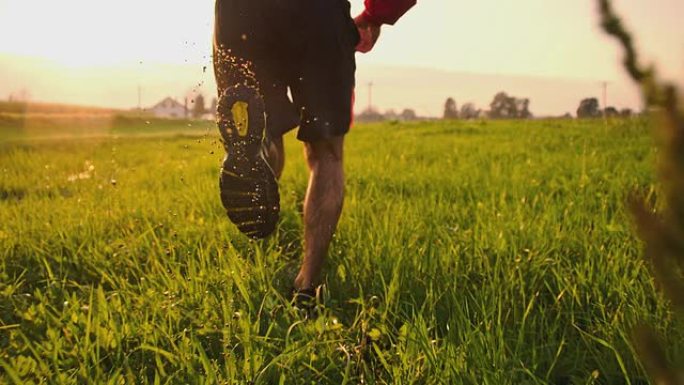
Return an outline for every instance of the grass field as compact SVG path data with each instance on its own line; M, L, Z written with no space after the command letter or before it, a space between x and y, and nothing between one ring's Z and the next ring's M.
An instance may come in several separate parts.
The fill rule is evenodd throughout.
M654 170L655 152L645 121L559 121L401 123L357 126L348 137L346 154L347 192L344 212L328 259L324 316L309 322L288 305L287 295L301 255L301 204L308 179L300 144L290 135L287 141L288 162L281 185L283 212L278 232L267 241L251 242L242 237L226 218L218 201L217 182L222 149L213 130L182 136L127 136L33 141L26 134L0 144L0 381L9 383L334 384L646 384L630 340L630 328L641 320L654 327L667 341L669 357L681 363L684 358L684 324L671 313L655 288L623 203L628 193L638 188L657 204ZM129 132L145 132L152 127L141 126Z

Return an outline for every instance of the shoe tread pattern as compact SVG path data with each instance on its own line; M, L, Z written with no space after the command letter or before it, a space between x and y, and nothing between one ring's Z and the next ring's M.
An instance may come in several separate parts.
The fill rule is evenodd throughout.
M280 202L277 180L263 153L263 143L265 132L265 110L263 100L257 90L243 85L239 85L226 89L218 102L218 124L227 154L224 159L219 181L221 200L229 218L242 233L252 238L259 239L265 238L275 230L279 218ZM243 127L238 127L232 113L233 107L237 103L246 103L248 115L246 135Z

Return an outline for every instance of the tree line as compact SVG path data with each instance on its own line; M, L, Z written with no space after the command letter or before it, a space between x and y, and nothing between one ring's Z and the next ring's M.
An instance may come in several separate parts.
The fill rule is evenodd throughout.
M485 110L478 108L472 103L464 103L459 110L454 98L448 97L444 104L443 119L478 119L482 118L499 119L529 119L535 117L530 110L530 99L512 96L503 91L497 93L489 105L489 109ZM626 108L620 110L611 106L601 109L597 98L590 97L581 100L576 112L577 118L619 117L629 117L633 115L633 110ZM566 113L562 118L572 118L571 113Z

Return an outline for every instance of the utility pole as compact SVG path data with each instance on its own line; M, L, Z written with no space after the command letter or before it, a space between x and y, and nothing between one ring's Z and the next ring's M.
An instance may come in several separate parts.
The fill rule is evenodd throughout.
M602 81L603 99L603 104L602 115L604 119L604 127L607 133L608 127L608 119L607 114L608 98L607 93L608 95L608 87L609 83L605 80L603 83Z
M372 93L373 83L372 81L368 83L368 110L369 112L372 111Z
M139 84L137 87L138 109L138 111L142 111L141 102L141 98L142 92L141 87Z
M603 99L602 98L603 108L604 114L605 116L605 111L608 105L608 87L609 83L605 81L603 83L602 81Z

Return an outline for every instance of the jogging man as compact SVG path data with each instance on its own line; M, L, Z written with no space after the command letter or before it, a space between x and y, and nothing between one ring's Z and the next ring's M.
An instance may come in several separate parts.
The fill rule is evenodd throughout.
M417 0L365 0L365 11L355 19L350 18L350 3L346 0L216 0L216 12L214 46L214 63L219 95L217 121L227 154L220 175L221 199L229 217L243 233L253 238L263 238L274 232L279 216L279 196L277 180L280 176L284 166L283 135L298 126L297 138L303 141L310 175L304 206L304 254L301 268L294 282L296 292L312 296L318 283L326 254L342 210L344 190L343 155L343 140L351 125L356 66L354 52L370 52L379 36L382 24L394 24Z

